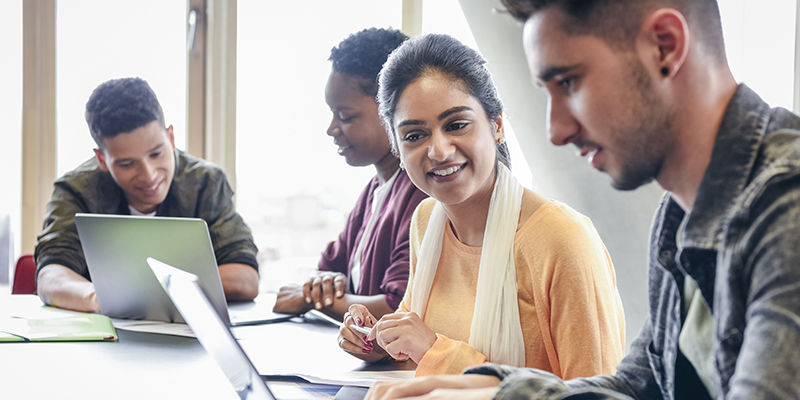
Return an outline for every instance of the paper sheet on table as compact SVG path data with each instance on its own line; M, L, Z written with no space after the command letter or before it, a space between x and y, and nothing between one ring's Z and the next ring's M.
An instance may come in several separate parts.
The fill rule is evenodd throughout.
M377 380L397 380L413 378L414 371L361 371L364 367L364 362L344 352L337 344L338 328L328 325L292 322L285 324L279 324L248 330L238 330L237 336L240 344L260 374L264 376L296 376L313 383L358 386L368 387ZM291 340L275 340L275 338L291 338Z
M115 328L130 331L137 332L163 334L176 336L189 337L197 337L185 323L168 323L157 321L135 320L117 319L113 319L113 321Z
M341 385L369 387L377 381L395 381L413 379L415 371L410 371L348 371L339 373L327 374L323 377L303 374L298 374L294 375L316 384L335 385Z
M0 297L0 317L11 317L31 319L38 319L64 317L84 314L84 313L56 308L49 306L45 306L37 295L14 295L10 296L4 296Z

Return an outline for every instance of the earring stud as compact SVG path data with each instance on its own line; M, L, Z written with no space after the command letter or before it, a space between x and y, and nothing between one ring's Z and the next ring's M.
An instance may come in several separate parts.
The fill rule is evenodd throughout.
M497 139L496 143L499 144L503 144L505 143L505 139L506 138L502 137L498 139Z

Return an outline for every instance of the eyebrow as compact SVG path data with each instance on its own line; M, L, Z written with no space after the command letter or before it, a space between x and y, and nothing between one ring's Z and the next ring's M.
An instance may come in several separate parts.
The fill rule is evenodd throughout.
M577 67L577 65L571 65L569 66L553 66L545 68L542 72L538 74L538 80L543 83L546 83L550 81L556 76L567 72Z
M130 157L128 158L118 159L114 160L114 163L118 163L127 162L131 161L135 159L134 157ZM164 143L160 143L162 144L159 144L147 151L148 154L160 149L164 146Z
M453 114L464 111L473 111L473 108L466 106L457 106L444 111L436 117L440 121L444 119ZM426 125L425 121L419 120L406 120L401 122L397 125L397 129L398 128L409 125L422 126Z

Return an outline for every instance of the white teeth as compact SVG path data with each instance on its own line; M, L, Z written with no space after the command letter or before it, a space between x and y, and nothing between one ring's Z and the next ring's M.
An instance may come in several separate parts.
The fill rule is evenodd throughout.
M587 153L588 158L588 162L590 162L591 163L594 157L598 151L598 149L594 149Z
M447 176L461 169L461 166L456 166L441 170L433 171L434 174L440 176Z

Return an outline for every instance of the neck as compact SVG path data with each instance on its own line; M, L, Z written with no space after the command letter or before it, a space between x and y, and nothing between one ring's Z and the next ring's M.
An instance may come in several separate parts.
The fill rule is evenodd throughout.
M671 192L679 205L688 213L694 203L705 172L710 162L715 141L726 109L737 88L736 83L726 64L720 69L688 65L683 77L676 82L676 94L673 98L675 105L675 142L665 158L662 169L657 178L658 183L666 190Z
M376 174L378 178L380 184L383 184L391 178L399 168L400 160L390 152L380 160L374 164L373 164L376 170Z
M460 242L472 247L482 247L491 198L496 178L496 171L490 179L491 184L485 185L488 189L484 189L465 201L461 203L453 205L447 205L443 204L443 207L456 237Z

